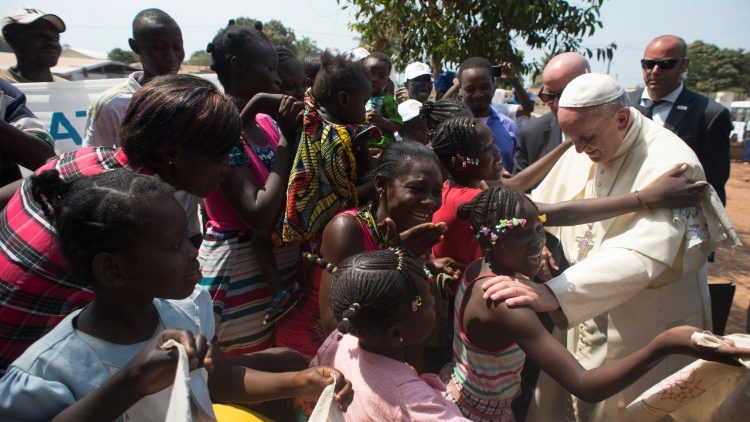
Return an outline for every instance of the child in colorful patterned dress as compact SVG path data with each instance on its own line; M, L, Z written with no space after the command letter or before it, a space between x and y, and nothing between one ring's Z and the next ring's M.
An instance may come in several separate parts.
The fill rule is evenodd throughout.
M398 110L398 105L393 95L386 92L387 83L392 69L392 64L388 56L382 53L372 53L361 61L368 74L372 87L372 95L366 106L366 113L367 122L372 124L381 129L382 137L378 139L372 139L368 144L369 148L385 149L396 141L394 133L400 131L403 122Z
M365 182L364 177L374 165L367 147L368 138L381 136L376 127L374 132L360 126L365 120L365 106L371 95L371 84L360 63L352 62L345 57L324 52L321 58L321 66L312 88L306 93L303 128L289 178L286 199L286 211L283 224L282 235L284 241L306 240L314 243L318 241L326 224L340 211L358 206L359 202L365 202L374 191L372 182Z
M478 281L500 275L522 275L532 279L539 270L545 238L543 223L547 216L540 214L535 204L520 192L506 187L490 187L459 208L458 215L472 224L484 256L469 265L460 283L455 302L453 353L454 360L443 369L441 376L447 387L445 397L455 402L466 417L474 421L514 421L510 404L520 389L520 376L526 355L538 366L577 397L589 402L600 401L622 390L669 354L685 354L703 359L738 364L730 358L750 354L750 349L742 349L724 344L714 349L694 345L690 337L700 329L687 326L674 327L659 335L643 348L621 360L587 371L575 359L572 354L547 331L530 308L509 308L503 303L492 302L483 297L483 286Z

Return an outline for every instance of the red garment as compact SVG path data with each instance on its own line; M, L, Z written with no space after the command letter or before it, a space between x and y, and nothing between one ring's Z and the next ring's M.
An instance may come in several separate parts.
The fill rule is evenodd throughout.
M41 205L33 199L31 178L26 178L0 214L0 300L0 374L33 343L48 332L69 313L88 304L93 298L92 290L71 279L68 266L57 247L53 227L44 214ZM55 157L37 170L36 174L52 169L57 169L64 180L71 181L123 167L131 169L123 150L99 147L89 147ZM153 172L139 171L148 174Z
M315 356L326 337L322 328L319 309L319 293L322 270L320 266L315 265L311 289L301 304L291 312L289 316L280 322L276 332L276 346L281 347L288 347L297 351L302 354L310 357ZM366 221L356 216L361 208L344 211L340 213L355 217L361 228L363 239L363 252L379 251L379 247ZM360 252L354 250L352 255Z
M444 182L442 193L442 205L433 215L433 223L443 222L447 224L447 229L442 240L433 247L433 253L435 258L451 257L455 260L467 265L482 256L481 249L475 235L476 234L468 220L459 220L457 214L459 206L474 199L483 189L462 186L448 180Z

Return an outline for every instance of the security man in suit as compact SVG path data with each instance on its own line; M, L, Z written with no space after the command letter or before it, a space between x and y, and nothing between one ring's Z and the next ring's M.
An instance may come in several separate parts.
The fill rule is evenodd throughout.
M588 62L581 54L573 52L566 52L555 56L547 63L542 75L543 87L538 95L541 100L547 104L551 112L530 121L520 129L518 145L514 158L514 173L517 173L548 153L562 142L562 133L557 121L558 100L564 89L572 79L582 74L590 72L590 67Z
M683 84L688 68L687 45L682 38L670 34L656 38L649 43L645 50L641 64L646 89L631 96L631 103L643 106L644 114L676 134L693 149L702 164L708 182L713 186L722 202L726 204L725 184L729 177L730 165L730 135L732 124L729 110L709 98L689 90Z

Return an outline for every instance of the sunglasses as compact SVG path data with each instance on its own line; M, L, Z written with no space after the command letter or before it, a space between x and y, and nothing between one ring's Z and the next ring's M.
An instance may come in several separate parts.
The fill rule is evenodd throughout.
M555 100L560 98L562 94L562 92L546 92L540 91L538 94L539 99L540 99L545 103L549 103Z
M642 68L647 69L653 69L657 64L661 69L666 70L671 69L675 67L677 63L683 59L668 59L658 60L644 59L640 60Z

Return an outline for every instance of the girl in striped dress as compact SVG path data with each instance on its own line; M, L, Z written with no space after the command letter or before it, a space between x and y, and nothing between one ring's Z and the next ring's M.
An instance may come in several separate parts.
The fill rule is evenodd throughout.
M484 256L468 266L455 300L454 359L441 371L441 378L447 387L444 396L457 404L464 416L474 421L515 421L510 403L520 390L520 375L526 356L574 395L588 402L600 401L622 390L670 353L686 354L709 360L726 361L728 356L748 354L750 350L723 345L715 350L692 345L691 336L700 329L686 326L672 328L658 336L642 349L621 360L587 371L575 359L542 325L534 312L528 308L509 308L503 303L492 302L483 298L482 280L499 275L521 275L531 278L539 271L545 238L543 224L546 218L528 198L513 189L502 187L490 187L459 208L458 218L471 221Z
M291 166L291 146L287 141L293 139L298 115L303 106L291 97L278 94L280 80L277 73L278 59L275 48L261 30L262 26L253 27L236 25L231 20L229 25L218 33L206 50L212 55L212 65L225 91L242 111L243 132L230 154L230 173L220 186L206 198L207 229L198 254L203 278L201 285L210 291L216 316L218 344L227 355L237 355L263 350L273 346L274 326L269 320L285 312L284 305L292 303L291 295L297 280L297 271L300 258L298 242L290 242L284 245L271 239L282 214L286 184ZM265 113L274 114L279 124L272 117Z

